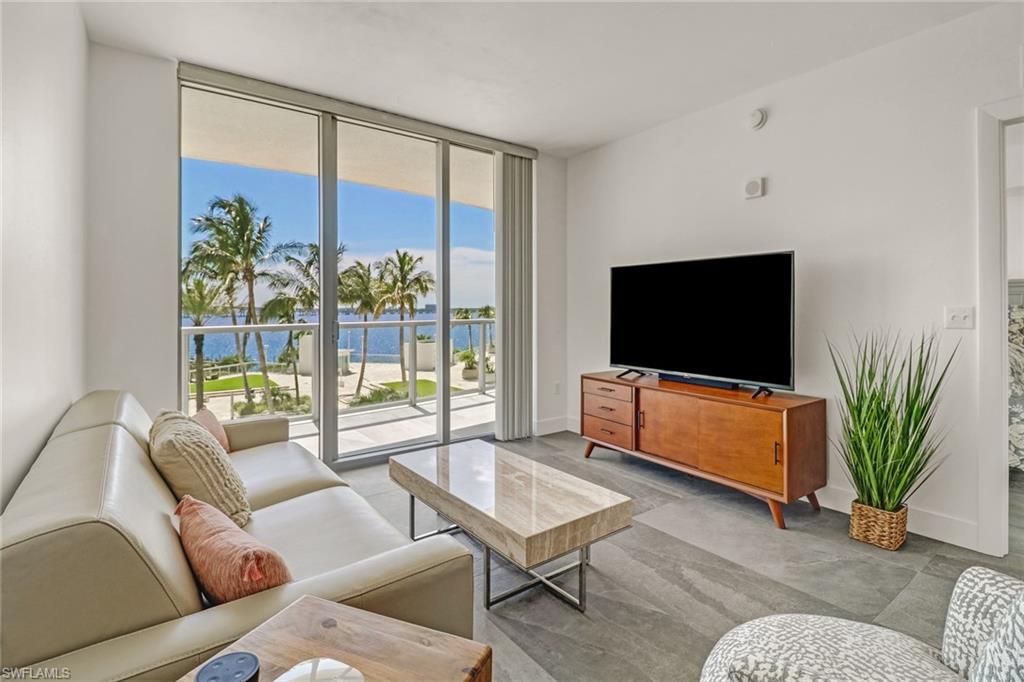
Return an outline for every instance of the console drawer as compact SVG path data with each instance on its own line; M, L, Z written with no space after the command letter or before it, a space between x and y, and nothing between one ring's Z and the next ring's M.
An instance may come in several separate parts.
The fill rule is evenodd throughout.
M634 408L632 403L593 394L583 394L583 413L618 423L631 426L634 422Z
M583 393L588 394L599 395L621 401L632 402L633 398L633 391L632 387L584 378L582 382Z
M621 424L590 415L583 414L582 436L630 450L633 450L633 427Z

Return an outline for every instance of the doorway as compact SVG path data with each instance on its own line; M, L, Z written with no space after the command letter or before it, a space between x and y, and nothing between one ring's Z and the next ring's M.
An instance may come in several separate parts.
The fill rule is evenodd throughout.
M1009 526L1008 549L1010 553L1024 554L1024 118L1003 123L1003 211L1006 251L1007 295L1007 339L1008 403Z

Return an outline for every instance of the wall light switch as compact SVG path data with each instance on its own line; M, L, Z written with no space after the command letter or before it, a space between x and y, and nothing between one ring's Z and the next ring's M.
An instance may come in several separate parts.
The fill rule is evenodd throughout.
M557 381L555 381L553 386L554 390L554 395L560 395L561 393L561 383Z
M975 308L972 306L946 306L944 309L944 326L948 329L975 329Z

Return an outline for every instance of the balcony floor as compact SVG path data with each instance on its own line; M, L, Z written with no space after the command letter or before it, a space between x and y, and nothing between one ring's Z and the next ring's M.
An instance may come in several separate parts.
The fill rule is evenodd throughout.
M377 449L433 440L436 435L436 401L428 400L413 406L403 404L392 407L382 407L338 416L338 450L341 457ZM493 434L495 413L494 394L492 388L486 392L451 397L451 434L453 439ZM291 439L315 454L319 453L318 428L313 421L298 421L291 424Z

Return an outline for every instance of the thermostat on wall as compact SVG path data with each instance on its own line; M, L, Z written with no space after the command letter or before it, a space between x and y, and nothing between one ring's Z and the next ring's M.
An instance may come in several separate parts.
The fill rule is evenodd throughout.
M746 199L758 198L764 196L765 192L765 177L758 177L750 179L746 182L744 191Z

